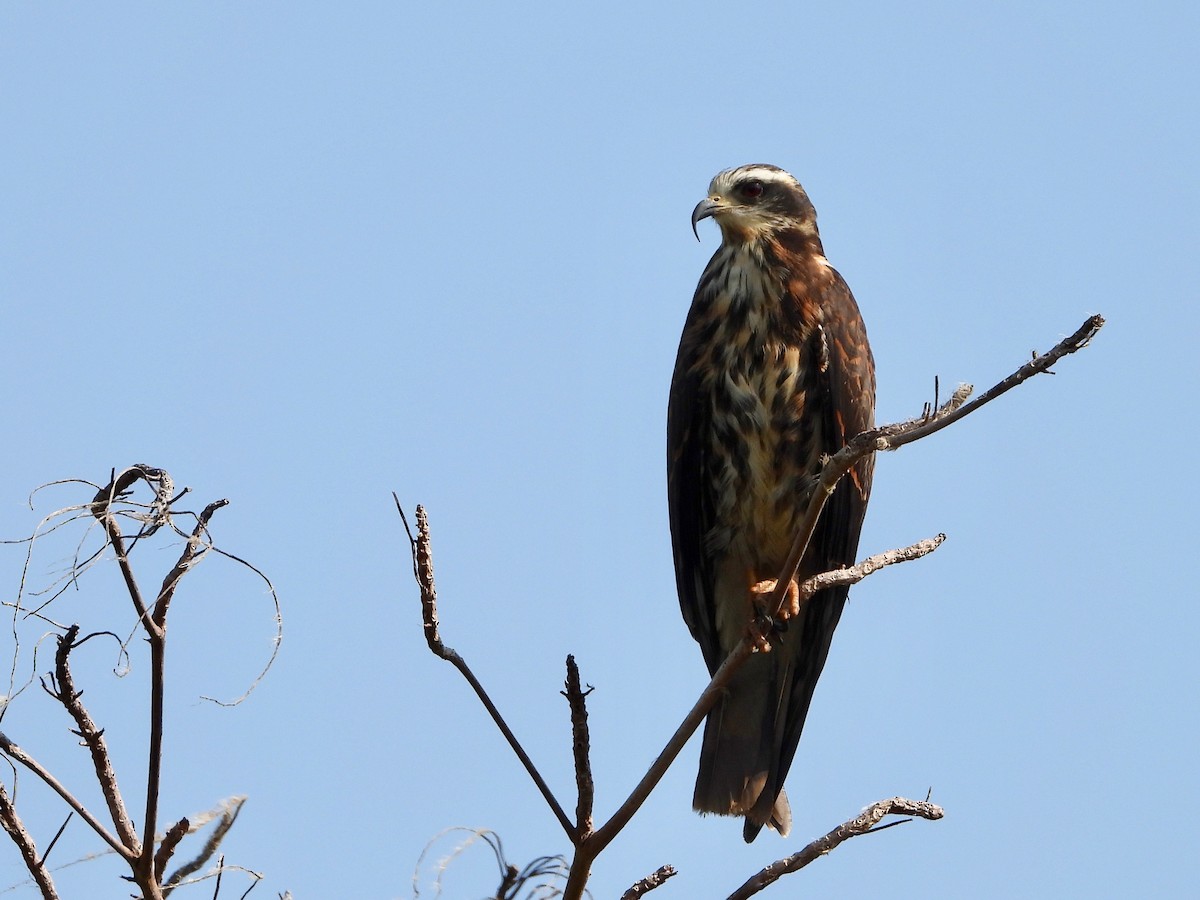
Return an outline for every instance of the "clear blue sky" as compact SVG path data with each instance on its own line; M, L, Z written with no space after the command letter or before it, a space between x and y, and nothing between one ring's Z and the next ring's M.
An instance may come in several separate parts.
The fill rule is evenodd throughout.
M1110 321L1093 347L948 432L880 460L861 550L872 553L944 531L950 539L931 559L879 574L852 592L789 782L795 836L743 845L738 823L690 813L695 741L637 819L595 865L594 896L606 899L665 862L682 872L654 898L724 896L751 873L884 796L933 794L948 816L855 841L764 896L859 896L879 886L937 897L1170 896L1195 888L1198 605L1193 573L1200 205L1196 4L1028 3L663 4L129 3L77 6L15 2L0 9L0 276L4 439L0 537L20 537L44 514L87 496L61 487L24 506L36 484L145 462L166 468L202 502L231 498L214 522L218 542L271 575L284 605L285 637L277 667L244 706L223 711L197 698L239 694L270 652L272 607L257 583L221 560L206 560L176 601L164 817L179 817L236 792L251 798L225 849L229 860L266 873L262 894L291 889L298 898L404 898L422 846L448 825L494 828L514 863L569 850L566 840L456 672L425 651L405 541L388 492L430 509L446 640L468 657L569 808L573 803L562 659L574 652L589 683L599 817L621 801L705 682L703 663L677 612L665 511L663 417L677 339L695 283L718 238L706 223L696 244L687 217L718 168L761 160L795 172L818 208L827 253L858 295L878 359L880 420L908 417L941 385L992 383L1099 311ZM88 773L60 712L31 690L9 706L3 730L83 786ZM131 781L140 758L143 665L124 681L104 684L111 649L95 649L88 684ZM125 632L131 616L110 573L91 573L58 615ZM483 850L472 850L447 873L446 897L483 897L496 881ZM111 861L61 873L66 896L123 897ZM77 534L35 556L29 582L44 586L65 566ZM21 548L0 552L7 598L20 580ZM96 848L74 822L57 861ZM0 888L20 878L15 852L0 846ZM148 583L179 551L172 546L144 558ZM60 820L30 812L43 845Z

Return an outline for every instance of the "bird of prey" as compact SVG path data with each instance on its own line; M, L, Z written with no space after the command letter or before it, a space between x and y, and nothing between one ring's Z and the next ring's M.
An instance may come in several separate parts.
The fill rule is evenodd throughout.
M692 226L711 216L720 227L722 241L700 278L684 328L671 384L668 413L668 499L677 586L683 616L712 674L747 632L760 600L775 586L824 460L858 433L873 427L875 383L873 360L858 307L846 283L825 258L813 206L798 180L775 165L755 164L720 171L692 215ZM744 839L752 842L765 824L787 835L792 815L782 787L797 748L811 699L847 596L847 587L821 590L796 611L769 635L769 652L752 653L706 720L693 803L696 811L744 817ZM874 459L867 457L850 470L829 499L797 573L797 580L853 564L869 493ZM795 584L788 584L788 600L795 605Z

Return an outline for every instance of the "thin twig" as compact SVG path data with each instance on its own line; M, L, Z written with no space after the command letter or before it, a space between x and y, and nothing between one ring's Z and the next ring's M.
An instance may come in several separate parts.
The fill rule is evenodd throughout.
M115 475L108 485L98 491L91 504L91 512L103 525L126 584L127 589L138 615L139 621L143 622L148 631L157 630L149 618L149 611L143 599L133 571L123 537L111 508L114 501L123 496L138 479L142 479L153 486L156 481L160 486L164 481L165 471L141 464L130 467ZM165 481L171 483L167 475Z
M154 868L156 880L160 883L167 864L174 853L177 846L190 829L190 823L187 817L183 817L168 829L161 842L154 856Z
M726 689L733 676L755 649L752 639L744 638L728 656L646 773L626 800L586 843L589 864L623 828L637 811L666 772L684 746ZM861 579L886 565L919 558L933 551L941 542L938 536L902 549L875 555L850 568L822 574L806 580L805 585L827 579L846 579L848 584ZM570 890L574 885L570 883L564 897L574 897ZM577 852L577 864L581 854Z
M67 815L62 824L52 838L42 856L42 862L44 865L53 850L58 841L64 833L70 822L74 816L74 812L70 811Z
M902 815L930 820L940 820L944 814L942 808L931 803L896 797L872 804L858 816L844 823L811 843L796 853L775 862L761 870L730 895L728 900L744 900L758 893L784 875L797 871L851 838L872 832L883 818L890 815Z
M95 831L99 837L124 859L130 862L136 860L136 855L123 845L120 840L109 832L72 793L35 759L0 731L0 752L24 766L38 777L49 787Z
M158 840L156 829L163 763L166 625L169 608L182 578L213 548L207 528L213 514L229 502L222 500L209 504L202 512L182 514L197 519L190 533L181 532L172 519L172 506L189 491L176 493L167 471L140 464L118 472L114 469L106 487L91 486L96 492L91 502L59 512L68 514L78 510L96 520L112 550L151 651L151 681L149 747L144 833L139 836L124 806L103 735L82 703L70 668L70 653L96 634L79 639L79 626L62 627L54 671L42 680L43 687L63 705L75 721L75 731L91 754L94 768L118 834L111 834L54 776L13 741L0 732L0 753L36 774L127 863L144 900L163 900L162 874L185 835L199 827L195 820L181 819ZM131 562L131 554L140 542L166 525L186 539L183 551L164 579L152 605L145 601ZM174 873L177 880L204 864L227 833L242 803L239 798L224 814L199 857ZM77 548L66 584L57 594L76 582L79 574L103 556L103 549L87 556ZM138 480L147 482L155 496L149 504L136 504L127 498ZM21 602L30 561L28 552L13 615L37 615ZM40 885L45 864L34 857L27 867ZM123 518L138 523L128 535L121 528ZM275 602L278 622L279 601L268 581ZM20 831L16 830L13 840L21 847ZM31 547L42 526L28 541ZM54 888L42 888L47 897ZM6 829L13 823L4 817Z
M566 688L564 692L570 707L573 740L572 744L578 795L576 815L578 840L586 840L593 830L594 783L590 765L590 742L586 704L586 695L581 686L578 667L573 655L568 655L566 660L567 672Z
M436 590L434 581L428 520L424 508L418 504L416 512L418 533L414 539L397 497L393 494L395 502L409 536L416 579L420 588L423 624L428 646L435 655L455 666L471 686L531 777L566 833L573 843L577 840L575 829L551 790L461 655L443 643L439 633L436 606Z
M581 896L591 862L620 832L645 801L704 718L724 692L731 677L753 651L753 644L748 640L743 640L726 659L653 763L626 800L608 820L585 842L578 847L571 868L571 876L564 892L564 898L577 898Z
M213 900L217 900L221 886L223 871L224 856L222 855L219 860L215 882L213 897Z
M227 498L209 503L200 514L179 558L171 570L165 577L157 597L153 613L154 622L161 627L165 626L165 621L168 607L180 580L209 549L210 543L207 539L207 525L214 513L229 504Z

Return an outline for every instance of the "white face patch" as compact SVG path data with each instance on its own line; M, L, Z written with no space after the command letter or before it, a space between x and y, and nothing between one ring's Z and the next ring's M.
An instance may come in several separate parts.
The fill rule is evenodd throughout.
M800 184L791 174L779 169L758 164L753 164L722 170L713 179L709 187L709 196L718 195L726 195L735 183L744 179L754 179L767 183L775 182L789 186L799 188Z
M749 164L721 171L711 181L708 192L709 201L713 204L708 212L720 225L724 242L744 243L756 240L780 229L797 229L806 234L816 235L815 222L803 188L790 173L768 164ZM788 209L789 203L782 205L778 202L758 203L751 194L745 193L745 184L753 181L759 181L776 195L786 195L797 200L796 208ZM802 212L806 206L810 213Z

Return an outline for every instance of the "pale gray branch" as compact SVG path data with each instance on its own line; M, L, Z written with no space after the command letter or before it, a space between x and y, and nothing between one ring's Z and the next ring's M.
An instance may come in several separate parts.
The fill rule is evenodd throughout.
M918 542L904 548L895 549L871 556L853 566L823 573L810 577L799 585L801 602L821 590L834 586L855 584L882 568L895 564L915 560L934 552L944 541L947 536L943 533Z
M811 843L796 853L779 860L764 868L730 895L728 900L744 900L758 893L784 875L799 870L821 856L830 852L846 840L871 832L888 815L901 815L930 820L942 819L944 812L941 807L926 801L917 801L896 797L878 802L868 807L858 816L844 823Z
M673 866L664 865L648 876L640 880L633 885L622 895L621 900L636 900L645 894L666 882L669 878L678 873Z

